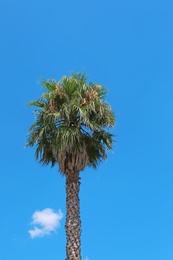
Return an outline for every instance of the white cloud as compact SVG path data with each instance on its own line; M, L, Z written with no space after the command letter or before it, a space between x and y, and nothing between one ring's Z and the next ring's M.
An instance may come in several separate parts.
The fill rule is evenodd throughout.
M32 239L33 238L38 237L42 237L46 235L48 235L52 232L55 232L58 227L60 226L60 222L63 216L63 214L60 209L57 213L52 210L53 209L47 208L41 211L36 211L33 215L32 217L33 221L31 224L34 225L34 229L32 229L28 231ZM37 227L37 225L39 226L41 227Z

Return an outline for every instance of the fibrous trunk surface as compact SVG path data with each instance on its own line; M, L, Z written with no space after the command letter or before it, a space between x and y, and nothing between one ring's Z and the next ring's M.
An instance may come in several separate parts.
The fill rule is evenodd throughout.
M79 192L80 188L80 182L79 173L71 172L70 170L66 176L66 223L65 227L66 231L66 260L81 260L81 244L80 239L81 231L80 210Z

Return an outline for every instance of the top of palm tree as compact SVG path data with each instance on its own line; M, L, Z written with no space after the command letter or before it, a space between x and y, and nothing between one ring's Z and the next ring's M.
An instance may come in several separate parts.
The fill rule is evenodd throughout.
M35 155L39 162L53 166L57 163L59 164L59 169L62 174L67 174L68 171L82 171L86 166L97 167L98 163L107 158L106 154L106 150L112 150L113 135L108 132L109 128L114 126L115 122L115 118L111 108L105 100L106 90L103 86L93 83L87 83L86 75L82 73L75 73L68 77L64 76L59 82L51 79L47 81L45 80L42 81L45 91L38 100L29 102L28 105L37 107L36 114L36 120L34 124L32 124L29 130L27 146L32 146L36 145L36 150Z

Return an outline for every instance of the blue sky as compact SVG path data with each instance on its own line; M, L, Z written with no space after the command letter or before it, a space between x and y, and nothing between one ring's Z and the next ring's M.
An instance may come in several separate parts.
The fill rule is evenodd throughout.
M59 79L64 75L69 75L73 71L86 71L89 80L102 84L108 88L107 100L116 112L117 123L113 131L116 135L116 142L114 146L114 153L110 153L108 160L99 167L97 171L87 169L81 174L82 182L80 195L81 201L82 235L82 252L83 260L107 259L126 260L173 260L173 114L173 30L172 1L166 0L111 0L105 1L59 0L14 0L0 0L0 30L1 34L0 47L1 94L1 126L0 130L1 140L0 150L1 166L0 183L1 211L0 254L3 260L65 259L65 179L58 173L57 168L42 167L34 160L34 149L24 149L28 128L34 121L32 109L27 107L26 103L40 96L42 89L39 83L42 77ZM31 232L36 227L41 237Z

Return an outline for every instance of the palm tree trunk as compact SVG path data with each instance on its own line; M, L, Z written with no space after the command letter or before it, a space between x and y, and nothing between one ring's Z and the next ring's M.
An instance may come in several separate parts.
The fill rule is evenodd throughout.
M65 226L66 234L66 260L81 260L81 243L80 239L81 231L80 208L79 194L80 186L80 181L79 173L74 173L76 172L69 171L66 175L66 222Z

